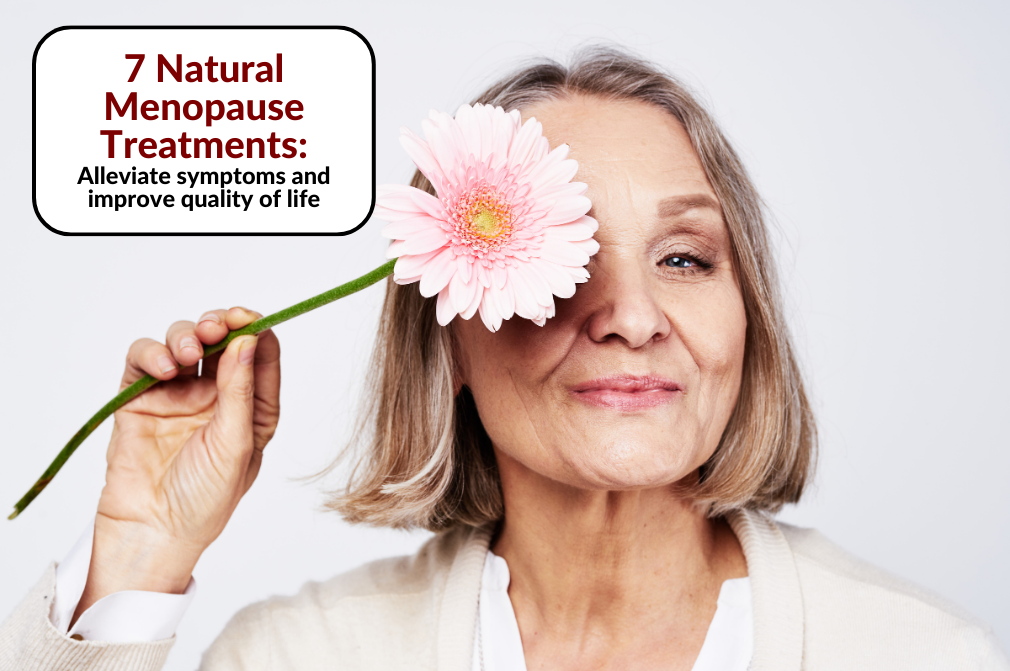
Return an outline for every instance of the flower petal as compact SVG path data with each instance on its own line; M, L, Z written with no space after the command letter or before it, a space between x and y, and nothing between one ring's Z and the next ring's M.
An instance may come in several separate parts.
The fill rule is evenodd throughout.
M549 285L551 293L561 298L569 298L574 295L576 289L575 282L570 273L561 266L545 261L540 258L530 260L530 264L537 269L537 270Z
M479 312L482 320L489 330L496 332L500 328L502 319L494 306L494 302L489 295L488 290L485 290L484 294L479 306Z
M392 222L422 214L435 215L427 208L421 205L425 202L420 198L423 197L439 202L434 197L416 188L404 185L382 185L377 188L374 216L379 219ZM444 209L444 207L434 211L443 215L435 218L444 218Z
M546 319L551 318L555 316L555 307L552 303L552 305L545 309L543 313L537 318L532 320L536 325L543 327L546 323Z
M428 263L438 252L434 251L424 254L417 255L407 254L402 254L398 256L397 261L394 267L394 278L405 277L419 277L423 269Z
M556 263L565 266L585 266L589 261L590 257L588 253L574 244L574 243L550 239L545 239L540 251L540 258L550 262Z
M599 251L599 243L593 237L588 239L579 241L574 241L571 243L577 246L591 256Z
M461 130L466 143L466 153L475 157L478 162L481 161L482 132L477 112L470 105L464 104L457 111L455 118Z
M436 319L440 325L445 326L449 324L453 318L458 312L454 309L449 296L449 288L447 286L438 293L436 308Z
M516 314L521 317L529 319L535 317L539 312L539 304L537 303L534 289L528 281L528 276L514 267L509 267L509 286L513 288L516 306Z
M484 290L478 283L474 282L476 289L474 293L473 299L468 307L463 311L460 314L462 318L468 320L475 314L483 300Z
M502 314L505 319L511 318L515 312L515 298L514 287L507 283L500 292L500 300L499 304L502 309Z
M457 270L448 284L449 294L453 308L458 313L463 313L473 302L473 296L480 287L479 283L475 279L467 284Z
M543 175L549 172L567 159L570 150L568 145L559 145L539 162L528 165L522 176L524 180L529 182L535 186L550 186L556 183L549 180L542 179Z
M508 164L511 169L515 169L517 173L528 160L536 145L536 140L542 136L542 125L533 118L529 118L523 125L509 148L508 155Z
M584 195L588 189L588 184L581 182L569 182L567 183L557 184L537 190L537 200L553 201L563 197Z
M422 296L429 297L436 295L447 285L456 269L451 249L447 248L435 255L425 266L422 272L419 289Z
M485 293L485 297L491 300L495 308L497 315L502 319L510 319L515 313L515 300L514 287L507 285L501 289L494 286L488 288Z
M545 226L565 224L572 222L582 217L588 212L592 205L590 200L584 196L577 196L563 198L555 202L554 206L545 215L540 221L541 225Z
M404 252L404 241L400 240L393 240L386 249L386 258L391 259L400 257Z
M554 164L541 163L546 167L539 170L536 175L530 175L529 180L533 187L535 193L560 184L569 183L574 177L578 170L578 164L576 160L567 159Z
M579 241L588 239L592 237L596 230L590 225L579 220L570 223L545 227L544 232L544 237L546 238L567 241Z
M476 272L476 276L481 285L486 288L491 285L491 275L488 267L481 263L479 264L475 264L473 267Z
M446 177L446 182L454 181L453 171L460 165L462 157L456 151L450 140L449 134L442 129L436 122L430 119L422 121L422 128L432 155L437 163L440 171Z
M393 210L399 211L416 212L417 208L410 196L411 191L421 191L409 185L397 184L385 184L377 186L376 193L376 203L377 207L384 207Z
M507 117L501 106L491 109L491 124L493 132L492 143L488 154L489 160L493 157L492 167L505 163L508 155L508 149L513 139L514 133L514 124L512 119Z
M392 239L408 240L432 229L436 229L444 234L440 226L440 222L426 215L396 221L387 225L381 229L380 234L384 237Z
M553 304L553 296L550 285L535 265L529 263L523 264L522 271L524 278L532 289L534 297L538 305L544 307Z
M401 128L400 143L418 168L438 190L446 180L445 176L429 146L425 141L406 128Z
M508 275L504 265L496 265L493 268L492 273L494 280L493 286L500 289L505 285Z
M446 246L448 242L448 236L445 231L438 227L431 227L418 232L405 240L405 252L411 254L421 254L430 252Z
M473 275L473 263L471 258L464 254L460 254L456 256L457 271L464 283L469 283L471 278Z
M419 189L414 188L409 194L414 203L423 211L433 218L444 221L446 217L445 209L441 202L437 198L426 192Z
M480 111L475 115L481 136L481 153L479 156L475 155L479 163L486 163L493 149L494 143L494 128L491 116L489 112L485 111L483 105L478 105L473 108Z
M432 153L444 173L449 180L458 180L460 167L466 162L468 157L465 153L465 141L462 133L454 119L447 114L433 111L431 118L422 122L422 128L428 141Z

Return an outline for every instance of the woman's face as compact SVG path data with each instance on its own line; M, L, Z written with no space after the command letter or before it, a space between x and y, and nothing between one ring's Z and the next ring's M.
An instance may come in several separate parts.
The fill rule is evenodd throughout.
M591 278L569 299L556 299L557 313L542 328L518 316L504 322L499 332L491 333L479 319L453 321L460 350L458 381L471 389L483 424L498 454L552 480L585 489L629 489L668 485L694 472L715 450L738 398L744 353L746 321L741 291L734 270L729 236L718 201L684 129L670 115L645 103L578 96L530 106L522 116L539 120L552 147L568 142L580 168L575 180L585 182L599 230L595 236L601 247L587 267Z

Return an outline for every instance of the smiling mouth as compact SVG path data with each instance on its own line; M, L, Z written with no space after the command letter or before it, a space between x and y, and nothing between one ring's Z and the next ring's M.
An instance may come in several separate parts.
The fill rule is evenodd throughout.
M636 410L654 407L672 402L684 391L682 385L666 378L655 376L640 376L619 375L598 378L572 387L570 391L576 399L594 406L619 410Z

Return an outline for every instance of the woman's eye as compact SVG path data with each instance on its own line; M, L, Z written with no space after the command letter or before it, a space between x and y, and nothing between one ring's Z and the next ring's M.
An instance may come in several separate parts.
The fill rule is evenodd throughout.
M667 267L680 268L691 268L697 265L692 259L684 256L672 256L665 259L664 263Z

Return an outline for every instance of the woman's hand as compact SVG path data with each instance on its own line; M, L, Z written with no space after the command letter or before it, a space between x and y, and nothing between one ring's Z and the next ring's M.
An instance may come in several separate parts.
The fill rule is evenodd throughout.
M168 329L165 344L149 339L135 341L128 352L121 390L147 373L163 381L116 411L115 424L107 455L108 465L106 483L99 502L91 564L87 585L73 620L99 599L118 590L138 590L183 593L200 554L217 538L259 471L264 448L273 435L279 418L280 346L272 331L234 339L224 351L203 361L200 376L196 367L203 354L203 346L219 342L232 330L242 328L262 315L239 307L205 313L198 324L179 320Z

